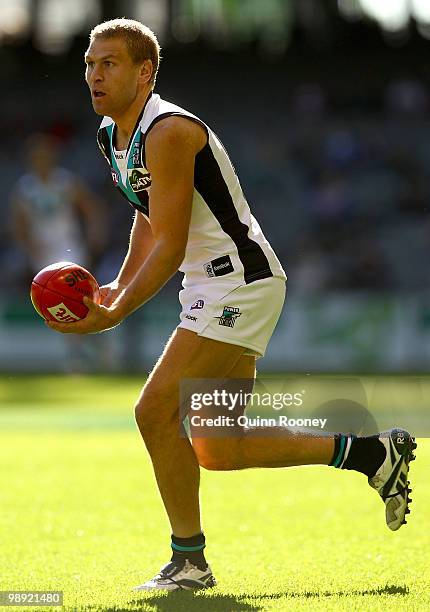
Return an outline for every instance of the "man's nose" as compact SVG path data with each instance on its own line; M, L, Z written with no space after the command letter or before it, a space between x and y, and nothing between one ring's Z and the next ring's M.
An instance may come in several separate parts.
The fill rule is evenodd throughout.
M103 75L102 70L98 67L94 67L91 73L90 78L90 82L93 83L98 83L102 81L103 79Z

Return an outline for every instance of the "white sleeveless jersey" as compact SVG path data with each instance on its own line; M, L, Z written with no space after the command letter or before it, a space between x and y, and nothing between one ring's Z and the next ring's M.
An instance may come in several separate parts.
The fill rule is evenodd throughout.
M116 126L111 118L104 117L97 135L99 145L111 168L113 182L134 208L150 218L150 194L151 176L145 165L145 140L148 133L157 122L169 116L183 116L202 125L208 134L208 141L205 147L196 155L192 209L188 240L184 259L179 269L184 275L183 287L199 285L205 283L220 283L237 286L273 276L285 279L285 274L279 261L263 234L258 223L251 213L233 166L221 142L208 126L194 115L154 94L150 95L137 122L126 153L126 159L116 160L114 147Z

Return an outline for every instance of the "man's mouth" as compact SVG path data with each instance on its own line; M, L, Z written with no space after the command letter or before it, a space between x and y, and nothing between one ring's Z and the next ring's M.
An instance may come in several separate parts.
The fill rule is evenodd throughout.
M106 95L105 93L99 90L94 90L93 93L93 97L96 98L100 98Z

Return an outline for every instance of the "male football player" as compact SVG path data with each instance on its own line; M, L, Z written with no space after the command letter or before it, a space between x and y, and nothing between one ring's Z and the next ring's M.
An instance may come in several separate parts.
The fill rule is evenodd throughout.
M231 161L217 135L195 115L163 99L153 91L159 63L159 45L153 32L137 21L118 19L95 26L85 55L86 77L95 111L104 117L98 133L98 144L109 165L114 185L136 210L128 252L116 279L102 289L104 302L100 307L87 300L89 316L73 325L49 324L52 328L65 333L91 333L111 328L154 296L178 269L184 273L183 289L180 293L181 319L147 381L136 404L136 421L153 463L157 483L171 526L172 558L155 577L137 588L148 590L200 589L215 585L215 579L204 555L205 540L200 521L199 498L199 465L211 470L231 470L255 467L275 467L311 464L323 464L363 472L385 502L387 524L393 531L400 527L408 510L408 468L415 442L407 432L395 429L380 436L358 438L351 435L314 436L295 434L286 429L274 436L243 430L239 436L197 437L192 441L178 433L179 389L181 379L255 379L256 358L262 356L279 317L285 297L285 272L250 211Z

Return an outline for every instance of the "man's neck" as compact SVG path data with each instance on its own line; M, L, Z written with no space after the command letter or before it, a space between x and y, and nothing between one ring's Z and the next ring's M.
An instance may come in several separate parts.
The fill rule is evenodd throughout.
M126 149L132 136L138 118L147 100L151 93L151 90L147 90L137 97L134 101L128 108L126 112L117 117L112 117L117 126L116 135L116 141L115 145L118 150Z

